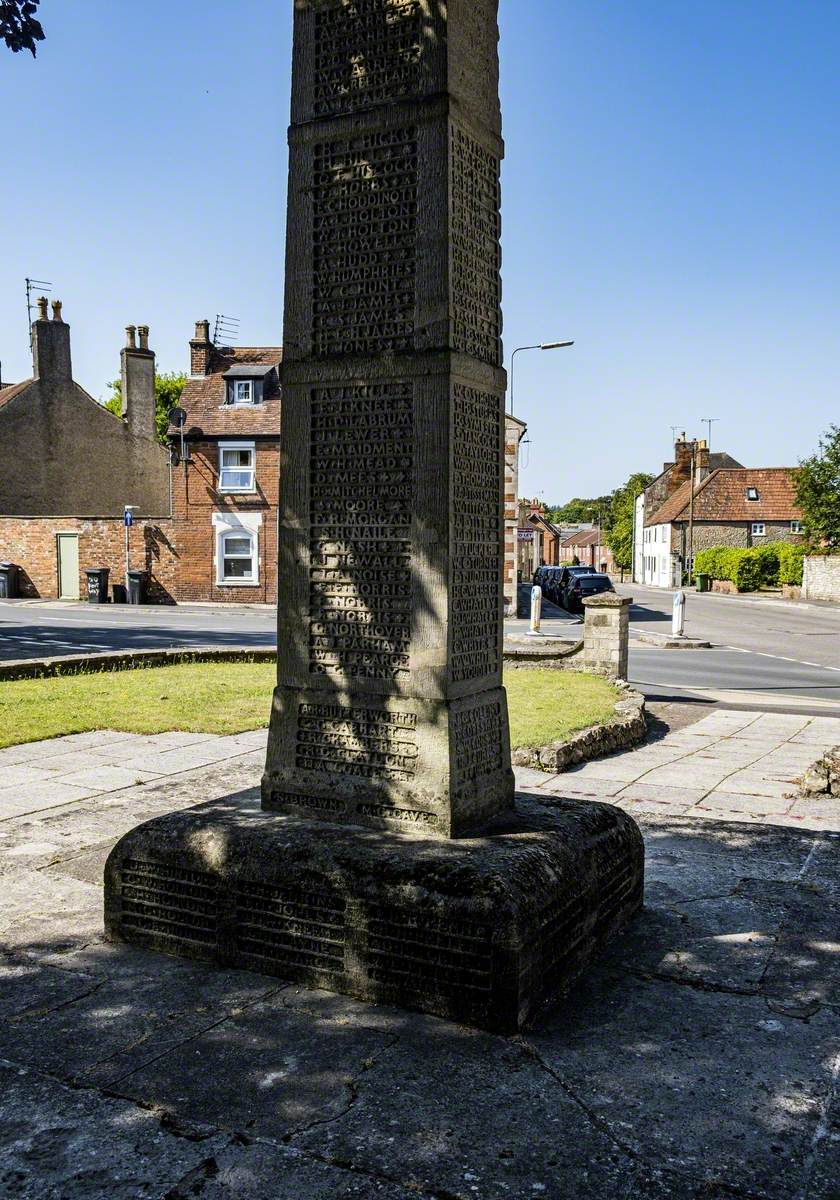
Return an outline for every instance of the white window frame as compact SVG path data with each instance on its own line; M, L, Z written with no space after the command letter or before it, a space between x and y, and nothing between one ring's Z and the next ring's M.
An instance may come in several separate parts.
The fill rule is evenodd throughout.
M762 537L766 536L766 524L763 522L753 522L751 525L751 536L756 537Z
M252 494L256 492L256 445L254 441L220 441L219 446L218 471L218 485L217 489L220 493L233 494ZM224 467L223 463L225 451L243 451L248 450L251 455L251 467ZM250 476L250 486L225 486L224 475L226 471L241 474L248 472Z
M258 513L213 513L212 520L214 531L214 572L216 587L261 587L260 532L262 524L262 515ZM232 577L226 578L224 574L225 541L228 536L251 539L252 578Z
M253 379L239 379L235 378L231 381L232 385L233 399L233 406L250 406L254 404L254 397L255 391ZM240 397L240 388L246 393L244 397Z
M793 534L801 534L803 529L802 522L799 520L791 520L790 525L790 532Z

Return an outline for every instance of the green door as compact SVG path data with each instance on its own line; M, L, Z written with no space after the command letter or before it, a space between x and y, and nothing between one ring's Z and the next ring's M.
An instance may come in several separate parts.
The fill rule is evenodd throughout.
M79 577L79 540L77 534L57 534L58 577L59 585L59 598L63 599L78 600L80 596Z

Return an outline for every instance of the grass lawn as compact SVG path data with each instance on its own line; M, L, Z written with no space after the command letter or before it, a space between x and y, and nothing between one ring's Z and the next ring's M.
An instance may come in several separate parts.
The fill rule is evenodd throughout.
M615 704L620 697L619 691L603 677L549 669L516 669L506 672L504 682L507 689L512 749L522 746L539 746L563 740L572 733L592 725L603 723L613 717Z
M272 663L193 663L169 666L0 683L0 747L96 729L108 729L146 734L177 730L201 733L230 734L267 726L276 671ZM518 669L508 672L505 680L509 699L512 746L539 745L560 740L570 733L610 718L618 692L603 679L563 671Z

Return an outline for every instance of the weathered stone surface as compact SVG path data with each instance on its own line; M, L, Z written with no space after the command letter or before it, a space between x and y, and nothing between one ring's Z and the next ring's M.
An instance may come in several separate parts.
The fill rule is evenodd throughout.
M221 1137L202 1142L174 1138L162 1129L159 1115L128 1103L107 1099L91 1092L69 1088L44 1074L0 1060L0 1199L5 1200L138 1200L160 1200L174 1181L196 1170L225 1144Z
M328 821L449 837L471 832L512 806L514 785L510 763L506 699L501 679L505 373L502 369L499 176L503 150L498 92L498 0L452 0L447 5L408 0L297 0L295 12L284 335L278 670L263 791L263 807Z
M608 938L629 920L641 903L643 845L637 826L626 814L603 804L557 800L549 809L521 795L516 812L497 821L484 837L440 842L310 822L284 814L259 813L234 804L212 803L150 822L126 835L112 852L106 868L106 927L112 938L230 966L241 966L368 999L398 1003L494 1029L517 1029L562 992Z

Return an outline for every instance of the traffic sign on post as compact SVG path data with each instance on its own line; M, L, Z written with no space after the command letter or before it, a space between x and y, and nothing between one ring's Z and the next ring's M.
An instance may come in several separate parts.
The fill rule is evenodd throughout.
M124 525L127 527L131 527L133 524L133 515L130 509L126 508L124 511Z

